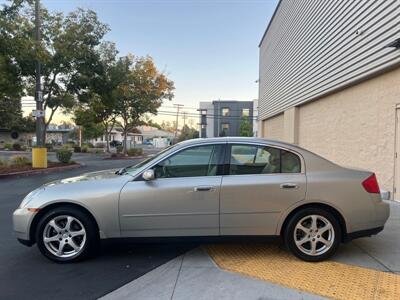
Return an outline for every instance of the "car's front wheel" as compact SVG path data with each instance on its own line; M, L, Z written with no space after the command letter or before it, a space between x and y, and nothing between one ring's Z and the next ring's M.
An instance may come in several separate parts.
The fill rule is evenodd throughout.
M81 260L86 257L94 251L98 241L98 237L96 227L86 213L74 207L64 206L66 207L58 207L47 212L40 220L36 229L36 241L39 249L43 255L52 260L58 262L69 262Z
M318 208L308 208L299 211L292 216L285 229L284 236L285 242L290 251L299 258L306 261L321 261L326 259L335 253L340 243L341 237L341 229L339 224L334 215L328 211Z

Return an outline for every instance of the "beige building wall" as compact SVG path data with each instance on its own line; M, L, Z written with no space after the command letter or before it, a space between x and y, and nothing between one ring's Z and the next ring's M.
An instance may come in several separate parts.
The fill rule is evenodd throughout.
M259 132L262 132L262 136L271 139L279 140L283 140L284 132L284 113L277 115L262 122L262 130Z
M332 161L341 165L350 166L367 169L376 172L381 188L385 190L393 192L394 178L395 132L396 120L395 116L396 104L400 103L400 68L386 73L299 107L298 112L298 145L321 155ZM278 139L289 141L288 134L279 129L284 128L282 114L263 121L263 137Z

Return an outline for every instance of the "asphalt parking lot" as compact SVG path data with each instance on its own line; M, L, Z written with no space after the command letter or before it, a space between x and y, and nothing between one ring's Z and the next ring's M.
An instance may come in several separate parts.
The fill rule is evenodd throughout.
M86 163L84 167L57 173L5 179L0 179L0 299L48 299L52 298L63 299L94 299L106 294L144 274L192 248L192 244L154 244L150 245L114 244L103 245L98 257L91 260L76 264L61 265L50 262L41 255L35 246L30 248L20 245L15 238L12 231L12 213L25 195L35 188L46 182L61 178L73 176L86 172L114 168L118 168L135 163L135 160L104 160L99 156L87 154L74 154L74 161Z

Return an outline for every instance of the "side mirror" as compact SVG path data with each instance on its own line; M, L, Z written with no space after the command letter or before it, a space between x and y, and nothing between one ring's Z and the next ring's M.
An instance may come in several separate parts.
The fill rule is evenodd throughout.
M144 171L142 175L142 178L146 181L150 181L155 179L155 174L153 169L149 169L145 171Z

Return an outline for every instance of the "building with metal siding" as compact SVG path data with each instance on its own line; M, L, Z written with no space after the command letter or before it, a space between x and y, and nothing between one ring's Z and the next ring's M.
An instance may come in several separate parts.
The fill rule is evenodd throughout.
M400 170L396 155L400 139L396 135L398 123L396 120L397 106L400 102L400 0L367 1L363 0L281 0L268 27L259 45L260 54L259 75L259 135L296 143L341 164L347 164L370 169L376 171L381 184L386 190L394 192L397 185L400 189ZM377 154L381 158L382 164L376 161Z

